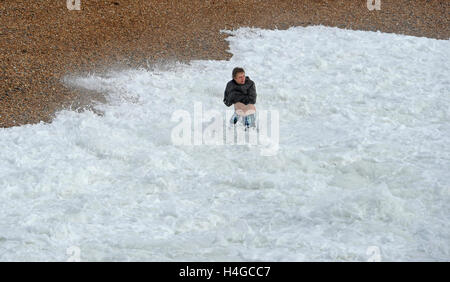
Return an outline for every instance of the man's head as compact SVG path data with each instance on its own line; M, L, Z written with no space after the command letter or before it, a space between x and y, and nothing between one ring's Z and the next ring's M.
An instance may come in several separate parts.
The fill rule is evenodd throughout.
M234 67L232 74L233 78L237 84L245 84L245 72L243 68L237 67L235 69Z

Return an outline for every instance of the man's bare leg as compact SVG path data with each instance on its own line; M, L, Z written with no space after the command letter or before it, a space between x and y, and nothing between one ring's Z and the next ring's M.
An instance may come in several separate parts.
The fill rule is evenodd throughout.
M256 113L256 109L254 104L250 104L246 105L240 102L234 103L235 111L239 116L245 116L250 115Z
M246 127L256 127L255 122L255 117L256 109L254 104L250 104L246 105L242 103L239 102L234 104L235 106L235 115L237 115L243 119L243 123L244 123ZM237 117L233 120L236 122L238 117Z

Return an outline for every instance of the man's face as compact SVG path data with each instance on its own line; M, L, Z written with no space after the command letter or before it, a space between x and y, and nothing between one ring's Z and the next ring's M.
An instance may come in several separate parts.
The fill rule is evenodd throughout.
M241 72L242 73L237 73L234 79L237 82L235 83L241 84L245 84L245 73Z

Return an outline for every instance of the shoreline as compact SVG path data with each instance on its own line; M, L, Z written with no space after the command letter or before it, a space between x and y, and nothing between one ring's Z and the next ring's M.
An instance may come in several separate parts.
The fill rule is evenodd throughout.
M33 3L18 1L10 3L0 2L0 76L2 83L0 87L0 128L51 121L58 110L65 109L88 108L92 101L103 101L102 95L67 86L61 80L67 75L101 72L111 69L147 67L148 63L153 64L166 61L176 61L187 62L198 59L227 60L232 56L228 51L227 35L219 30L231 30L246 26L282 30L294 26L321 25L356 30L377 31L447 40L450 38L449 20L447 16L450 12L450 2L446 0L425 1L419 0L412 3L407 0L381 0L381 10L368 11L365 0L350 1L306 0L302 1L284 0L263 1L259 0L235 1L193 0L166 1L122 0L89 2L81 0L81 11L67 9L66 1L60 1L56 4L50 0Z

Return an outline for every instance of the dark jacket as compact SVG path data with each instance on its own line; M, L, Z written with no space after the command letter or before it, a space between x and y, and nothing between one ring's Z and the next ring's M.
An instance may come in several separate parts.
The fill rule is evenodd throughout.
M234 79L228 82L224 94L224 99L223 101L227 107L228 107L235 103L240 102L246 104L244 105L251 104L256 104L256 96L257 96L256 92L255 83L248 77L246 77L245 83L242 85L235 83Z

